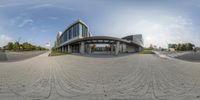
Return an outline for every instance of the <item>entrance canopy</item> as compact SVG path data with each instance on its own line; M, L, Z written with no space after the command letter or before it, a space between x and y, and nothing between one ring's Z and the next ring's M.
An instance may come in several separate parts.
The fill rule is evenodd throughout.
M113 54L118 55L118 53L134 52L138 52L138 51L142 50L142 46L139 44L133 41L128 40L114 37L104 36L94 36L90 37L80 38L75 38L71 40L65 42L61 44L61 45L57 48L61 50L61 52L78 53L84 54L86 53L91 54L92 48L91 44L109 44L109 49L112 55Z
M70 41L67 41L67 42L59 46L71 45L72 44L77 44L81 42L84 42L86 44L112 44L117 42L115 41L119 41L119 42L134 46L141 46L141 45L127 40L119 38L106 36L94 36L90 37L80 38Z

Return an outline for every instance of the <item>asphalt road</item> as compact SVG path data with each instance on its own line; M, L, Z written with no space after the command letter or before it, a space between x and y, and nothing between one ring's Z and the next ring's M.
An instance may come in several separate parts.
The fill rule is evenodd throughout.
M183 60L195 62L200 62L200 52L193 52L186 54L176 57L177 58Z
M47 57L48 53L46 53L39 56L18 62L0 63L0 99L3 100L72 100L200 100L200 63L195 63L189 62L173 59L162 59L155 55L141 54L132 54L124 56L110 57L100 57L98 58L86 56L70 55L61 56L57 57Z
M0 61L8 61L7 57L5 52L1 52L0 50Z

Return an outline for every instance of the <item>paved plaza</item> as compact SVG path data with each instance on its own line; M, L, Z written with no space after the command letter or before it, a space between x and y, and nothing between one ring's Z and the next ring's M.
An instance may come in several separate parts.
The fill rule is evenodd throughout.
M72 100L200 100L200 63L190 62L179 60L173 59L161 58L156 55L142 54L131 54L122 56L106 57L95 57L75 55L68 55L56 57L48 57L48 53L46 53L26 60L15 62L4 62L0 63L0 99L3 100Z

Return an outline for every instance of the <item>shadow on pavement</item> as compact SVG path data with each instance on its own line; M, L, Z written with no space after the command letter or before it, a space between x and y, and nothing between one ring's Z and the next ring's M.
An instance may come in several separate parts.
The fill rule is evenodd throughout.
M134 54L138 54L136 53L124 53L120 54L120 53L117 55L112 54L108 53L104 53L98 52L99 53L95 52L97 53L87 54L83 54L83 55L79 53L72 53L72 55L79 56L88 57L101 58L112 58L121 57L128 56Z

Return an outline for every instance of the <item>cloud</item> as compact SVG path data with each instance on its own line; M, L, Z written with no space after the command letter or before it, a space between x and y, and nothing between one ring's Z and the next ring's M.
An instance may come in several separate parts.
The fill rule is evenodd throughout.
M54 20L56 20L60 18L58 17L49 17L49 19Z
M36 5L29 8L30 9L37 9L49 7L57 7L55 5L51 4L39 4L41 5Z
M25 25L29 25L33 23L34 21L31 19L26 19L24 20L23 20L21 24L18 25L18 27L24 27Z
M62 4L58 4L58 5L46 3L47 4L37 4L29 7L27 10L34 10L38 9L51 8L55 8L67 10L71 11L75 11L76 10L72 8Z
M10 37L4 34L0 34L0 47L1 47L5 45L9 42L13 41L13 38Z
M150 2L139 1L135 1L123 2L124 1L116 2L103 0L103 1L90 0L82 1L75 0L71 1L61 0L34 0L34 2L25 0L19 0L15 3L20 3L24 5L20 6L17 6L10 9L2 9L3 14L0 18L1 25L5 31L1 31L1 33L11 33L6 31L12 31L13 34L21 33L24 31L29 31L34 32L39 30L42 32L47 33L39 26L48 26L45 24L49 24L47 29L53 30L50 36L47 38L55 38L55 32L61 29L60 25L64 27L67 23L71 21L76 20L76 18L80 18L88 23L91 30L93 34L98 35L108 35L112 36L121 37L132 34L143 34L144 42L145 46L149 46L151 44L166 47L168 43L191 42L198 44L200 43L200 34L198 33L199 25L198 12L199 8L195 6L199 6L198 0L192 0L190 1L186 0L182 0L188 2L174 2L171 0L165 1L166 2L154 0ZM4 0L5 3L1 3L0 7L10 7L15 5L10 5L10 0ZM28 25L32 27L29 28L20 28ZM36 36L33 34L24 34L27 38L29 35ZM35 23L35 19L41 19ZM13 19L10 17L17 17ZM29 18L34 18L34 21L31 19ZM60 19L57 22L56 19ZM193 25L195 23L198 25ZM69 8L72 7L73 9Z
M133 25L135 33L141 33L144 35L145 45L146 46L153 44L159 46L166 47L168 43L173 43L190 42L194 42L194 36L191 34L195 31L193 31L192 23L191 23L186 19L182 17L178 16L173 16L168 17L161 17L161 20L157 19L158 20L152 20L148 19L144 20L141 20L135 23L135 25Z
M148 46L151 44L163 47L167 47L168 42L169 43L180 43L189 42L194 43L198 45L200 41L194 34L195 31L194 26L192 22L192 19L176 14L167 13L163 11L149 10L149 12L146 12L146 8L143 12L143 10L135 10L122 9L121 11L113 12L109 12L105 17L104 15L104 19L99 22L97 22L98 26L97 25L99 33L103 33L106 35L121 37L128 35L135 34L142 34L143 36L144 42L144 46Z
M24 4L16 3L11 3L13 4L8 4L0 5L0 8L11 7L16 6L20 6Z

